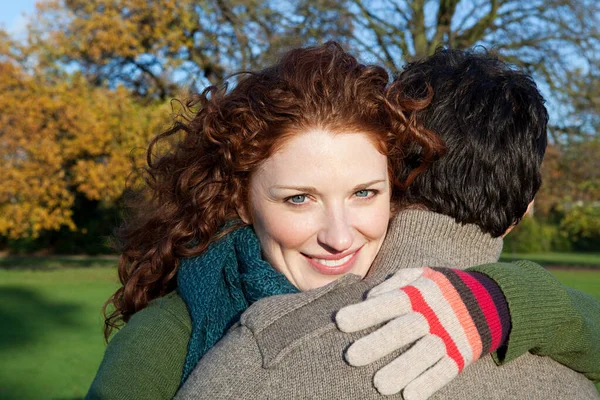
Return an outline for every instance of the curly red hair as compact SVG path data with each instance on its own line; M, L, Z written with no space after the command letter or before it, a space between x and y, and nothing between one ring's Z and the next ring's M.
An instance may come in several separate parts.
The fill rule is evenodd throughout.
M322 46L290 50L276 65L258 72L249 72L236 75L239 81L233 89L210 87L186 103L189 110L194 110L192 118L177 122L174 127L152 139L147 154L146 182L149 193L144 202L131 204L134 215L116 231L115 246L121 253L118 270L122 285L105 304L105 338L109 336L112 330L148 304L153 299L163 296L176 288L176 276L179 259L201 254L212 240L239 226L238 210L245 210L250 176L283 142L285 138L303 130L317 127L335 132L360 131L368 134L388 158L392 175L401 168L403 151L409 143L418 143L424 148L425 159L439 151L442 145L437 137L406 119L403 110L417 110L427 106L428 100L386 98L389 75L381 67L361 64L333 41ZM154 160L153 152L157 144L177 134L182 134L180 142L169 152ZM233 221L226 231L219 231L225 223ZM115 308L108 314L111 305Z

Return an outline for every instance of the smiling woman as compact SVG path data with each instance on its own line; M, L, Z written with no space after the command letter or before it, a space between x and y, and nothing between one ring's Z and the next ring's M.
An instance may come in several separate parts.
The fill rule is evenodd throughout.
M264 70L243 75L234 89L210 87L187 104L191 108L200 107L187 124L181 123L153 140L148 151L150 202L144 205L134 204L135 217L127 221L118 232L122 288L110 300L115 309L106 319L107 335L114 326L128 319L152 300L175 289L180 260L204 253L209 244L245 224L252 224L260 240L265 257L299 289L304 290L326 284L352 270L364 277L383 240L390 213L390 199L400 193L391 184L394 171L401 168L403 150L408 143L421 145L424 164L443 148L437 136L422 128L418 129L386 99L388 75L382 67L363 65L333 42L321 47L291 50L278 64ZM154 160L153 149L162 139L184 132L183 140L175 150ZM397 106L404 110L418 110L428 103L428 98L415 100L396 98ZM348 256L341 267L328 265Z
M117 234L120 253L119 274L123 285L109 301L113 309L106 319L106 335L121 322L129 322L112 340L88 397L107 397L112 388L127 386L138 397L150 398L155 384L160 398L172 398L183 374L184 380L204 353L211 348L250 304L264 297L321 287L350 272L364 278L384 241L391 212L390 203L399 194L400 184L393 178L402 165L401 155L407 144L420 145L425 163L444 147L436 135L418 127L386 99L389 76L382 67L361 64L334 42L323 46L291 50L275 65L264 70L242 75L233 89L211 87L187 104L196 111L186 123L180 123L151 142L148 154L149 203L133 203L134 218L127 220ZM181 307L191 318L191 333L181 344L164 333L178 326L169 317L152 315L159 308ZM170 371L156 373L159 361L143 355L150 347L176 358ZM182 132L182 142L172 151L155 160L153 150L157 143ZM394 102L404 110L418 110L428 104L428 99L405 99ZM156 329L161 332L161 343L149 344L156 336L141 333ZM177 287L186 305L172 292ZM125 374L115 365L129 369Z
M353 273L362 277L366 275L384 240L390 216L391 189L386 156L375 146L376 142L367 132L337 134L329 131L314 129L296 135L286 140L280 150L267 159L252 176L250 183L250 218L244 218L245 222L251 224L260 241L264 257L274 268L283 273L292 284L301 290L313 289L329 283L347 273Z

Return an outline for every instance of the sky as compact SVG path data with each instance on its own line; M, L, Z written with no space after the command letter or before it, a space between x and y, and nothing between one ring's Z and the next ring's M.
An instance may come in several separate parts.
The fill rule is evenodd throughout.
M35 9L35 4L44 0L0 0L0 26L9 32L14 38L21 38L24 36L27 20L26 15L30 15L34 13ZM540 87L541 91L545 93L545 97L550 100L547 104L551 115L555 114L551 96L547 96L547 91L544 87Z
M23 15L23 13L28 14L32 14L35 9L35 3L39 0L0 0L0 26L8 31L12 35L18 36L23 33L26 25L26 19Z

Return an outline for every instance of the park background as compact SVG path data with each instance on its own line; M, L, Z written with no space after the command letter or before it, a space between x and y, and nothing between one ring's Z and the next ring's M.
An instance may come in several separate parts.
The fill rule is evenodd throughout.
M393 74L407 62L429 54L442 44L462 49L480 45L532 74L546 98L550 115L549 144L543 167L544 182L532 213L506 238L503 259L530 258L546 266L565 283L600 298L600 120L600 5L594 0L296 0L79 0L41 1L24 0L0 3L0 212L0 399L76 399L84 396L103 353L101 305L117 287L116 258L107 241L124 214L124 198L140 189L145 147L151 138L183 116L182 104L172 99L182 99L210 84L219 84L233 71L258 68L273 62L284 49L336 40L366 62L382 64Z

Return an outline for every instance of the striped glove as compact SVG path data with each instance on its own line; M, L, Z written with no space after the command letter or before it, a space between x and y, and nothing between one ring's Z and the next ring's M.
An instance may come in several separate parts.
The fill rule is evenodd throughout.
M409 344L416 343L374 375L374 384L381 394L388 395L397 393L404 389L403 394L405 400L426 399L457 376L464 368L485 354L493 352L506 342L511 325L507 303L498 285L484 274L443 268L417 268L400 270L392 277L370 291L368 298L364 302L342 308L336 315L336 323L341 331L354 332L386 322L384 326L353 343L346 352L346 360L353 366L367 365Z

